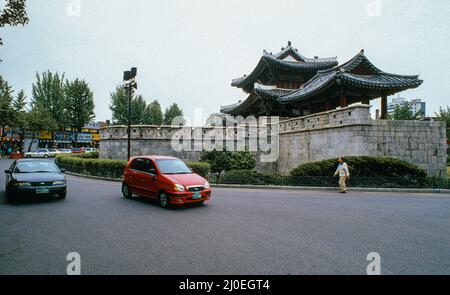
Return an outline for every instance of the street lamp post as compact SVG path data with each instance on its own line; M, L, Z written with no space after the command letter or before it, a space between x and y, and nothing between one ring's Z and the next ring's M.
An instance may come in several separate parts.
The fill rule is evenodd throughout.
M132 91L133 89L137 90L137 84L135 80L137 73L137 69L138 68L134 67L129 70L130 71L125 71L124 74L123 79L125 83L127 91L128 97L128 116L127 137L127 159L129 160L131 156L131 109Z

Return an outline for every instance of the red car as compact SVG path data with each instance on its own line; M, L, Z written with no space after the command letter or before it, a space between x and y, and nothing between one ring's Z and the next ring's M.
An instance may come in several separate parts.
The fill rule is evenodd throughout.
M177 158L161 156L142 156L131 158L126 167L124 172L122 188L122 192L125 198L132 198L133 194L153 199L158 200L161 207L167 208L173 205L183 205L193 203L202 203L210 199L211 195L210 184L202 177L194 173L188 168L184 162Z
M78 154L85 153L86 150L83 146L82 148L74 148L70 151L74 154Z

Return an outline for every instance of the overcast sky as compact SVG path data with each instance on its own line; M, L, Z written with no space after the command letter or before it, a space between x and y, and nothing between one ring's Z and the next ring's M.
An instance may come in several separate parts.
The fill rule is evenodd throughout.
M363 48L368 58L382 70L400 74L420 74L425 83L417 89L402 93L407 99L420 98L427 102L427 114L433 114L441 105L449 105L450 59L448 54L450 45L450 1L446 0L322 0L278 0L274 1L254 0L181 0L177 1L163 0L33 0L28 2L29 24L24 27L4 28L0 31L6 45L0 47L0 72L16 90L24 89L30 98L36 71L41 72L47 70L64 72L69 79L78 77L86 80L94 91L97 120L111 119L109 107L110 92L121 82L123 70L137 66L139 91L148 102L157 98L164 108L176 101L184 110L186 115L192 117L196 108L201 108L204 116L219 111L220 105L232 104L247 97L243 92L230 86L231 80L251 72L265 49L275 53L290 40L300 53L308 57L318 56L322 57L337 56L340 63L347 61ZM4 0L0 0L0 7L4 6Z

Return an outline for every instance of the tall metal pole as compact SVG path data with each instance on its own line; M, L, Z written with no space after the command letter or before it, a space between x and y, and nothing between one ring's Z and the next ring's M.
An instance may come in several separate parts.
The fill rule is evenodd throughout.
M127 90L128 94L128 119L127 138L127 158L129 162L131 155L131 86L132 88L131 83L130 81L128 84Z

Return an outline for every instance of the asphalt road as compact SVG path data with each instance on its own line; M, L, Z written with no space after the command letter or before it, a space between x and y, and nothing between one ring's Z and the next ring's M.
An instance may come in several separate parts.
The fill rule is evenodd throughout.
M381 274L450 274L450 198L432 194L364 193L352 193L341 195L329 192L248 190L240 189L214 189L212 201L207 205L165 211L153 203L142 199L126 200L121 196L119 183L90 180L68 176L69 193L65 201L53 200L28 201L15 205L7 204L4 195L4 177L0 176L0 274L65 274L67 265L66 257L69 252L81 253L81 274L313 274L365 274L368 263L365 258L369 252L378 252L381 256ZM0 173L9 166L10 160L0 160Z

